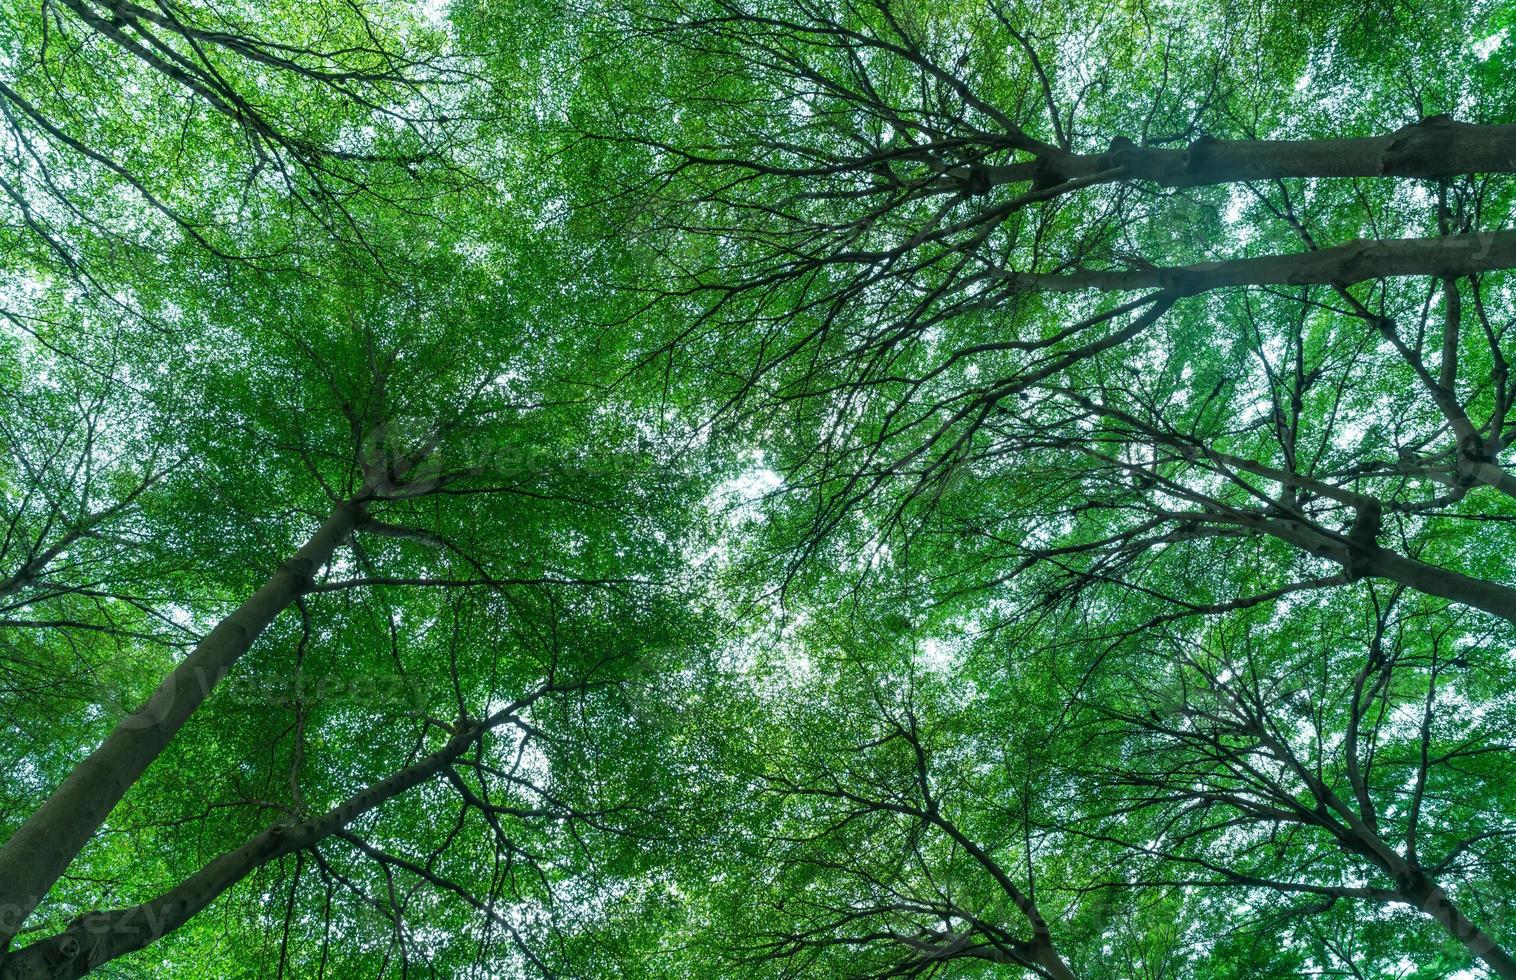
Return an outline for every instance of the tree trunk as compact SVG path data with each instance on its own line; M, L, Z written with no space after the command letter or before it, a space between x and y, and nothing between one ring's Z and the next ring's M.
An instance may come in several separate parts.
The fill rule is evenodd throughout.
M16 932L125 794L258 636L285 609L291 605L363 517L362 503L340 503L307 543L252 596L213 629L163 681L141 708L122 719L104 741L73 769L53 793L0 848L0 950L5 949Z

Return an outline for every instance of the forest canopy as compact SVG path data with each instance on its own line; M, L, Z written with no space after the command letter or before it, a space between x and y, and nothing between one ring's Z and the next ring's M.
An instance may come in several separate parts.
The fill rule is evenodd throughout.
M0 980L112 977L1434 978L1516 978L1516 11L1512 0L567 0L26 0L0 24Z

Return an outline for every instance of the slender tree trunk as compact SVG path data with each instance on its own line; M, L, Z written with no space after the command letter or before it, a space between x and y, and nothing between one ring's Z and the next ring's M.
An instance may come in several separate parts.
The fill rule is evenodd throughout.
M3 599L36 580L49 564L81 538L127 509L146 491L158 481L159 474L150 474L128 494L115 504L88 516L69 529L59 538L28 561L16 572L8 578L0 581L0 599Z
M92 913L75 920L62 932L29 945L0 960L0 980L72 980L120 956L142 949L183 925L227 890L260 866L313 845L347 827L352 821L413 787L440 774L473 745L493 722L477 721L453 736L442 749L375 783L313 819L298 824L271 826L234 850L224 852L177 885L145 903L123 909Z
M101 744L81 762L0 849L0 950L6 948L18 929L104 821L111 810L166 746L218 683L272 621L298 597L365 515L361 502L343 502L334 511L293 558L283 564L256 593L218 624L160 684L142 708L123 718Z
M87 525L70 530L49 547L23 565L20 569L8 578L0 581L0 600L31 583L49 563L86 533Z
M1459 277L1482 272L1516 267L1516 230L1413 239L1359 240L1313 251L1252 257L1174 267L1116 271L1084 271L1047 275L1009 273L1005 275L1025 291L1066 292L1088 290L1124 291L1162 289L1181 295L1193 295L1220 288L1265 285L1348 285L1370 279L1399 276Z

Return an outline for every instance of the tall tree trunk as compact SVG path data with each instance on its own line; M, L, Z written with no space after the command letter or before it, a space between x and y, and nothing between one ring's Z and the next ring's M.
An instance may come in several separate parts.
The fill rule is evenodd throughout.
M290 606L364 517L363 504L351 501L340 503L312 537L252 596L215 627L162 682L143 706L124 718L89 756L77 764L63 782L0 848L0 951L7 947L16 932L128 790L159 755L212 690L264 630L285 609Z
M478 720L453 736L443 748L371 785L315 818L298 824L271 826L235 849L222 853L176 886L137 906L81 916L60 933L31 944L0 960L0 980L67 980L79 977L120 956L144 948L183 925L233 885L264 864L313 845L347 827L352 821L413 787L443 772L478 740L495 722Z

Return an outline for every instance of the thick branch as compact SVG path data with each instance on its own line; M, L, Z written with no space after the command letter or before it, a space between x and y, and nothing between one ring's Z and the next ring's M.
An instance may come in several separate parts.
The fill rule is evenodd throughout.
M1273 285L1347 285L1371 279L1400 276L1460 277L1487 271L1516 267L1516 230L1413 239L1356 240L1332 247L1305 252L1259 256L1173 267L1111 271L1084 271L1047 275L1012 273L1004 274L1017 288L1027 291L1066 292L1094 289L1107 291L1166 290L1179 295L1192 295L1226 287Z
M1396 177L1435 179L1467 174L1516 172L1516 125L1475 125L1435 116L1387 134L1364 138L1284 140L1219 140L1203 136L1182 149L1143 147L1128 143L1101 154L1043 154L1038 157L1046 180L1066 181L1121 167L1124 179L1147 180L1168 188L1289 178ZM988 176L993 184L1026 177L1009 167L1003 176L992 169Z

